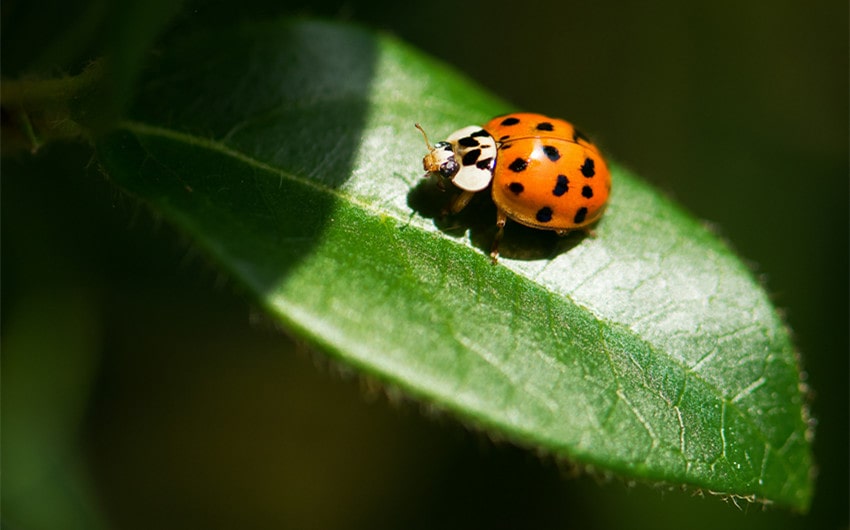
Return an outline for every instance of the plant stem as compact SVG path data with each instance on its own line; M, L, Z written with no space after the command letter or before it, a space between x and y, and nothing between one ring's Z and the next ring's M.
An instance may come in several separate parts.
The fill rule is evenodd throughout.
M12 117L11 121L3 123L3 149L5 153L26 149L35 154L43 144L52 140L67 139L77 139L88 136L88 129L76 120L74 109L79 107L80 102L97 90L104 77L103 59L91 62L79 75L50 79L33 79L3 80L0 84L0 105L4 109L4 114Z

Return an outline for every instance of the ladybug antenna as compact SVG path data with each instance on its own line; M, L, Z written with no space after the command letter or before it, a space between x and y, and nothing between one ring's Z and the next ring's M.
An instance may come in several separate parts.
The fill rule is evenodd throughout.
M427 147L429 151L433 150L434 149L430 143L427 134L424 129L423 129L419 123L415 123L415 127L421 132L424 138Z

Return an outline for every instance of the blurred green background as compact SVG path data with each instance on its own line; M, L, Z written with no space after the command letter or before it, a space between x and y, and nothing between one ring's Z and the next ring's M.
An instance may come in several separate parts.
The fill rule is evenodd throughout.
M123 108L139 64L159 31L176 31L211 23L294 14L347 20L388 31L453 65L517 107L569 118L591 134L605 151L712 224L754 268L794 332L813 391L812 407L819 424L814 448L820 468L814 505L806 517L754 506L736 508L716 499L570 474L563 466L465 429L452 419L383 391L293 341L255 311L209 263L172 230L108 187L85 145L50 144L35 156L19 152L2 160L2 518L8 528L848 528L848 235L848 3L692 1L602 2L448 2L330 1L281 3L258 0L184 3L181 11L165 2L10 2L2 3L2 77L73 72L111 47L124 45L124 67L109 109Z

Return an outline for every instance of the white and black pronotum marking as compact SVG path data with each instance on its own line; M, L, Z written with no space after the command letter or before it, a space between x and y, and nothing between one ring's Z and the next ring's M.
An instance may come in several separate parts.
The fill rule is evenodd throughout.
M476 192L484 189L491 183L496 160L496 143L490 134L478 126L468 126L452 133L446 140L452 147L460 166L458 171L451 179L453 184L464 191Z
M492 136L479 126L468 126L454 132L444 141L433 146L423 160L423 165L428 174L435 173L450 181L461 190L468 192L477 192L486 188L492 180L496 159L496 143Z

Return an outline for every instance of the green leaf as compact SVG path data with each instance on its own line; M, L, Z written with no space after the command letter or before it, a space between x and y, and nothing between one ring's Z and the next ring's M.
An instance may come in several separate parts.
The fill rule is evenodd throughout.
M433 220L447 198L422 181L421 159L426 149L412 123L421 122L434 138L513 109L475 87L458 74L389 37L342 25L300 21L245 24L234 28L172 35L146 74L131 118L97 145L100 162L114 182L184 232L296 334L362 370L500 436L605 472L778 504L806 511L812 494L810 436L797 359L786 329L750 272L713 233L619 165L612 163L614 189L609 209L593 237L559 237L510 224L499 265L492 266L486 250L495 231L493 207L484 200L448 223Z

